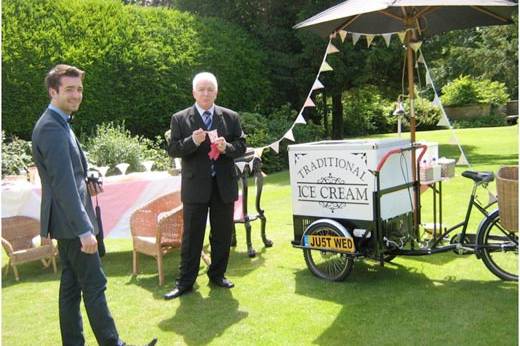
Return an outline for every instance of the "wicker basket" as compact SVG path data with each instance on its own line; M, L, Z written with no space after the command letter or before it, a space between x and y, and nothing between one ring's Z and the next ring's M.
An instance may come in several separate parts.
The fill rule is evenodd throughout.
M500 214L501 224L510 231L514 232L518 232L518 166L509 166L500 168L497 174L496 182L498 203Z

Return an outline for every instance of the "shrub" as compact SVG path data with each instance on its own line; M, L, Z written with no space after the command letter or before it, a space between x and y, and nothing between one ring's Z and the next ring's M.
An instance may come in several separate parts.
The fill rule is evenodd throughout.
M168 129L171 114L192 104L191 80L195 73L205 70L213 71L219 80L219 104L235 109L253 109L265 101L270 93L270 85L267 79L268 72L263 62L266 58L255 39L239 27L216 18L200 18L195 15L173 9L124 5L122 1L112 0L7 0L2 3L2 120L7 133L29 138L33 125L49 100L43 86L43 79L48 70L57 63L68 63L86 70L84 99L76 118L76 133L92 133L97 125L104 122L124 120L130 131L152 138Z
M155 161L154 170L167 170L170 166L170 161L164 148L164 141L158 137L155 142L142 136L132 135L129 130L125 128L125 124L116 124L112 123L97 125L96 135L87 142L88 157L90 162L97 166L109 166L108 175L116 173L116 165L120 163L127 163L130 165L127 172L144 171L141 161L150 160Z
M26 141L14 136L6 143L5 133L2 129L2 177L6 175L16 175L26 172L28 167L34 164L33 162L31 150L31 142Z
M509 99L509 98L505 84L501 82L491 81L486 79L480 80L474 79L469 76L460 76L460 77L445 85L442 89L442 93L441 100L444 105L449 106L459 106L482 103L490 103L496 105L504 105Z
M393 102L384 98L379 91L377 87L370 85L351 89L343 94L342 101L343 105L344 123L344 134L347 136L360 136L377 133L385 133L393 130L393 124L396 120L391 118L391 114L394 108Z
M242 127L247 136L247 147L263 147L272 143L280 139L286 133L290 126L296 119L297 113L291 109L289 105L283 105L267 116L261 114L242 112L241 115ZM282 170L288 168L288 163L287 146L293 143L284 139L280 142L278 154L271 150L265 150L262 157L263 165L263 171L270 173ZM323 138L323 129L319 126L309 122L305 125L296 125L293 129L293 133L296 143L302 143L316 141Z

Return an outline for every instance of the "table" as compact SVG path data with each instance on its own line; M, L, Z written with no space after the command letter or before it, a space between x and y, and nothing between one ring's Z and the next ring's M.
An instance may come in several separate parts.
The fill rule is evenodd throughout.
M106 177L104 181L104 192L98 196L98 200L102 216L105 238L130 238L130 216L139 207L162 195L180 190L181 182L180 176L172 176L165 172L150 172L148 173L133 173L125 175ZM27 182L2 182L1 191L1 209L2 217L21 216L27 216L40 219L41 187ZM93 202L95 206L95 196Z

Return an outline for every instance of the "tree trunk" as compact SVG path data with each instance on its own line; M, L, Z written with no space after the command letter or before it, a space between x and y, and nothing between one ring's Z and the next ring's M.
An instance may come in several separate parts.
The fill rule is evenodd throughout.
M332 106L333 110L332 117L332 139L338 140L339 139L343 139L343 108L341 100L341 91L337 91L332 96Z

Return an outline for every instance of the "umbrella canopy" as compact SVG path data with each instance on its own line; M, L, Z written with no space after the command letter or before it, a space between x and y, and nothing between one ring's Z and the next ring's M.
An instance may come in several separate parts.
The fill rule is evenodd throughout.
M336 31L343 30L350 32L368 34L378 34L400 32L410 28L416 29L421 36L426 37L446 31L481 26L498 25L512 23L511 16L517 7L517 3L505 0L347 0L316 15L294 26L294 29L307 28L325 37Z

